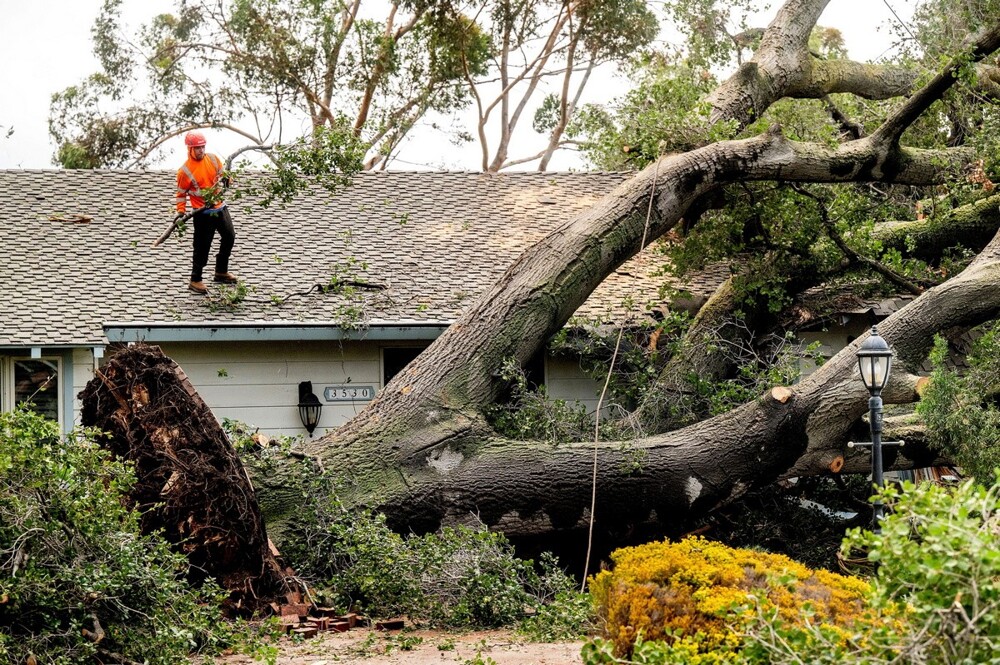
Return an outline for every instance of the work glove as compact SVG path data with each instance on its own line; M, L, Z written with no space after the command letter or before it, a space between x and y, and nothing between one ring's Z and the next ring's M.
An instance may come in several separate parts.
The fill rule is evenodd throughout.
M229 188L231 184L231 179L229 176L225 176L221 179L223 185L225 189Z
M173 220L175 222L179 221L184 215L186 213L178 212L175 216Z

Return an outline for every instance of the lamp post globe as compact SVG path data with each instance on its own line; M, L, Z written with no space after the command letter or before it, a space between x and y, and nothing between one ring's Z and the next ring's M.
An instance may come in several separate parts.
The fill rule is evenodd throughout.
M870 336L863 342L857 353L859 368L863 382L872 395L879 395L888 381L890 374L893 353L887 343L877 332L877 327L873 326Z

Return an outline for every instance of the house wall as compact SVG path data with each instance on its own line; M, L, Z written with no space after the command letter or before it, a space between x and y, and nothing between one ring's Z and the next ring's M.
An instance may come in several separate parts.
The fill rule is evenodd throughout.
M305 434L297 409L299 381L310 381L323 406L320 423L314 436L343 424L363 408L369 400L327 401L324 388L333 386L382 388L382 349L389 346L411 347L413 342L376 344L369 342L228 342L224 343L159 343L160 348L182 367L200 394L220 421L225 418L242 421L271 436ZM596 410L601 384L585 374L575 358L546 357L544 378L550 398L584 405L589 412ZM72 412L74 425L80 425L80 402L77 396L93 376L95 362L91 348L79 348L72 351L72 362L64 355L64 368L72 378ZM866 321L822 332L801 332L799 338L804 343L821 342L820 353L828 359L869 328ZM803 360L802 379L816 370L816 364Z
M591 414L596 410L602 384L594 380L583 372L577 359L561 357L546 357L545 374L545 381L549 397L553 399L561 399L571 403L578 402L584 405Z
M819 351L823 358L828 359L832 357L860 336L864 335L870 330L871 322L867 317L853 317L842 322L840 326L832 327L827 330L801 332L796 335L805 346L818 341L821 345ZM801 373L800 380L808 376L818 368L814 362L805 359L800 361Z
M68 377L72 387L71 399L72 407L72 426L79 426L81 422L81 409L82 405L79 396L89 381L94 377L95 361L92 348L78 348L71 351L71 367L67 373L64 368L64 372Z
M180 365L202 397L220 421L225 418L242 421L269 435L290 434L306 434L298 413L298 384L303 381L310 381L323 406L316 436L347 421L363 408L369 400L341 401L332 402L325 399L324 388L328 386L370 386L376 389L381 386L380 354L378 345L360 342L231 342L188 344L159 343L161 350Z
M819 354L825 359L829 359L848 344L848 335L838 332L803 332L798 335L798 339L806 346L816 342L820 342ZM810 359L800 359L800 366L801 373L800 380L807 377L818 369L818 365Z
M271 436L305 434L297 409L299 381L312 381L313 390L323 405L320 422L314 436L343 424L363 408L369 400L329 401L324 389L328 387L371 387L378 391L382 386L382 347L387 346L368 342L305 342L269 343L243 342L245 343L159 344L162 350L182 367L197 390L219 419L228 418L242 421ZM596 406L599 385L584 375L573 360L548 358L546 366L546 380L552 397L572 401L579 399L592 411Z
M323 406L320 422L314 436L344 423L361 410L369 400L328 401L324 389L330 387L381 389L383 372L382 349L389 346L412 347L413 343L333 342L217 342L213 343L159 343L162 350L182 367L200 394L220 421L225 418L242 421L272 436L305 434L298 412L298 383L310 380ZM92 347L58 351L45 351L45 357L59 357L61 362L62 428L67 431L80 423L81 404L78 395L93 376L96 363ZM582 371L577 360L564 357L546 357L544 378L550 398L581 403L592 413L596 408L601 385ZM798 335L803 343L821 342L821 354L829 358L869 328L866 321L828 331L804 332ZM26 356L28 349L0 352L0 402L5 409L12 408L10 369L13 358ZM815 364L803 360L802 378L816 370Z

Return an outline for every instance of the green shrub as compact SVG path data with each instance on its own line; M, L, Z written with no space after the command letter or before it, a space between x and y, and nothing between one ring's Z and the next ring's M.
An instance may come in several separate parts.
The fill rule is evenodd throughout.
M795 626L761 615L751 629L747 652L758 663L859 663L882 665L899 662L942 665L1000 663L1000 484L987 488L969 481L958 487L950 488L928 483L918 486L906 482L901 489L888 486L881 495L890 509L881 523L881 534L854 529L844 541L845 554L863 550L869 560L879 564L870 601L873 610L886 619L873 630L828 634L813 626Z
M917 410L927 424L932 444L949 456L968 474L985 484L992 482L994 469L1000 466L1000 411L998 399L1000 395L1000 324L994 324L985 329L985 334L977 340L967 359L968 369L962 373L947 368L948 348L946 340L937 336L931 358L934 369L929 386L917 406Z
M347 510L337 496L338 479L295 451L296 442L285 438L263 448L251 441L253 429L230 420L224 424L247 465L257 475L269 475L278 465L287 469L299 464L299 470L282 476L289 479L284 489L299 501L302 509L293 527L285 529L280 544L283 556L302 578L309 582L321 602L343 609L356 608L380 617L403 615L443 626L462 627L491 627L516 624L529 609L536 612L575 585L550 556L543 556L538 564L517 558L507 538L482 526L444 528L433 534L403 536L392 531L381 513L363 509Z
M0 663L26 663L31 655L36 662L61 664L130 661L167 664L180 662L192 652L212 653L227 645L234 634L220 621L220 590L209 583L198 594L185 583L186 558L171 551L162 539L140 535L138 514L127 508L124 499L134 479L129 467L114 461L84 435L62 441L55 424L27 410L0 414Z
M328 603L345 608L356 606L375 616L407 615L439 625L458 627L492 627L510 625L522 618L526 608L539 607L553 597L562 580L568 579L549 558L544 560L541 575L530 560L519 560L503 535L486 529L465 527L445 528L433 534L401 536L388 528L383 515L366 510L347 512L334 497L328 497L325 506L318 504L302 523L302 528L284 544L284 551L301 575L315 582Z
M887 487L882 495L891 513L883 520L880 534L853 529L845 542L845 550L866 550L869 560L878 562L879 568L874 587L874 603L879 609L903 603L908 607L909 630L903 641L906 650L931 662L950 663L979 663L1000 662L1000 485L994 483L989 489L970 480L955 488L928 483L917 486L906 482L902 489Z
M518 626L518 632L532 641L541 642L551 642L576 639L592 634L596 630L596 625L591 596L586 593L582 593L573 587L557 592L551 602L538 607L535 614L524 619Z

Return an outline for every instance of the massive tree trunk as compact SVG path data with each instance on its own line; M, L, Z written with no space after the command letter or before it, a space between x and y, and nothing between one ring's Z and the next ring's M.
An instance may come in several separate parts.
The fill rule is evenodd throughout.
M777 389L738 409L683 429L634 441L618 442L547 444L503 440L490 433L471 410L454 409L446 400L460 401L461 394L444 395L440 401L408 402L412 408L376 409L374 416L336 432L313 447L314 452L339 468L354 484L346 498L379 507L395 526L429 530L443 522L463 521L473 514L493 526L515 533L578 527L589 515L591 480L596 457L597 497L596 520L620 525L652 518L682 521L782 475L814 474L842 468L848 432L867 409L867 393L857 374L855 354L860 339L794 388ZM897 352L897 370L884 397L888 403L916 401L916 378L905 372L925 358L935 332L953 326L968 326L1000 315L1000 236L966 272L929 291L881 324L880 331ZM422 379L420 362L387 388L400 395ZM396 397L382 403L400 403Z
M794 388L777 388L734 411L676 430L630 441L543 443L504 440L489 428L482 414L502 390L495 370L510 359L525 364L567 321L601 281L648 242L673 228L694 203L720 186L740 181L938 183L973 159L971 149L917 150L899 146L901 133L952 85L969 58L963 55L911 97L872 135L834 147L792 142L776 127L757 137L723 142L659 159L592 208L527 250L488 292L424 352L391 381L357 418L307 447L307 452L344 476L341 497L347 504L378 508L399 529L425 530L475 517L509 533L526 534L578 528L591 517L591 488L596 484L595 520L609 528L655 520L681 522L781 476L835 472L843 467L848 434L867 408L867 394L856 374L856 342ZM1000 313L1000 240L997 236L965 271L922 295L879 327L899 357L886 401L916 401L917 378L909 374L924 357L936 332L992 319ZM832 67L813 66L807 48L808 36L826 0L789 0L769 28L754 59L709 98L713 118L743 126L780 97L801 94L819 75L833 81ZM279 530L293 500L280 474L255 480L267 522ZM911 90L877 68L870 71L870 87L859 83L860 69L846 65L837 85L888 96ZM968 49L975 60L1000 46L1000 25ZM821 85L821 92L841 88Z
M494 370L510 358L524 364L561 327L603 279L650 240L673 228L693 202L719 186L737 181L848 182L871 181L925 185L940 181L972 158L969 150L920 151L899 146L900 134L951 86L967 58L959 58L913 95L870 136L833 148L789 141L777 127L756 138L716 143L690 152L661 158L591 209L527 250L494 286L350 422L308 448L329 467L341 469L350 482L344 500L377 507L399 528L427 529L474 515L513 534L576 527L589 516L592 479L597 478L596 519L611 522L687 519L782 475L837 471L843 466L847 433L866 410L866 392L855 375L855 343L794 389L779 389L729 413L674 431L632 441L550 445L504 440L491 431L480 414L501 390ZM897 351L900 371L886 397L888 401L915 401L915 379L902 370L916 367L930 347L933 334L947 328L972 325L995 317L1000 309L999 241L995 239L966 271L926 293L884 323L882 334ZM742 121L747 109L761 110L780 97L796 93L817 70L803 64L809 32L826 3L821 0L789 0L767 32L748 76L746 67L711 97L714 118ZM280 523L283 500L280 478L272 478L265 487L266 513ZM976 60L1000 46L1000 27L994 27L968 49ZM896 94L902 89L889 86L884 94Z

